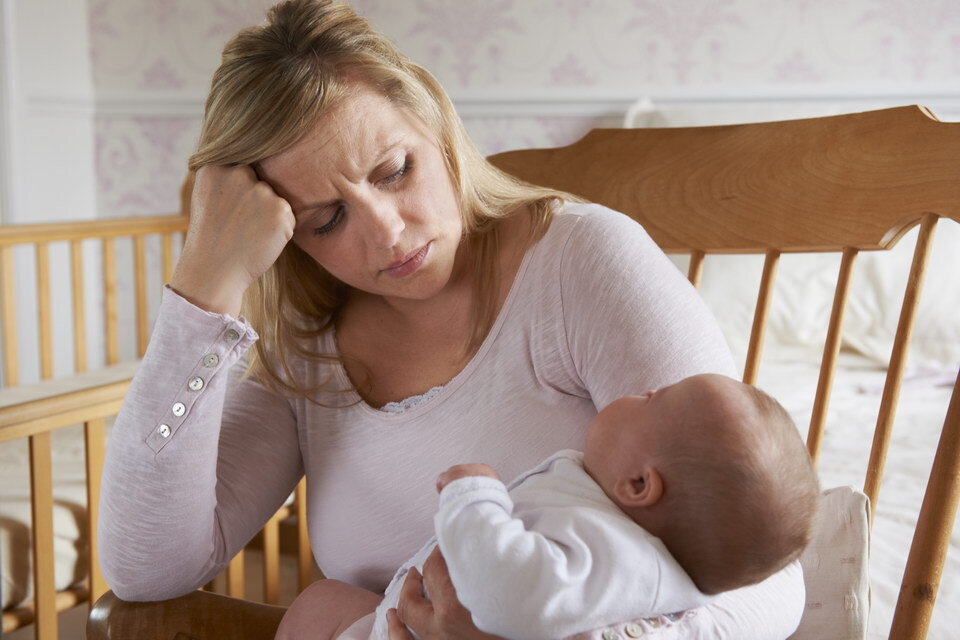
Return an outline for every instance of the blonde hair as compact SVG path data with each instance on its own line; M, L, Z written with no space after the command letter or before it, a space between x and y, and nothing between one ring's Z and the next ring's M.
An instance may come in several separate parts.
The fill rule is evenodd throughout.
M290 0L271 7L265 24L241 30L224 48L221 65L214 73L197 151L188 161L192 171L204 165L252 165L288 148L306 135L323 115L349 96L350 88L361 82L417 117L435 137L458 196L465 237L470 249L475 295L473 325L464 347L468 351L480 343L496 317L498 233L498 221L527 206L533 216L531 243L548 228L556 203L571 196L520 182L490 165L471 142L449 98L430 72L403 56L393 45L347 6L326 0ZM337 356L314 353L307 345L333 326L348 289L291 242L273 265L244 295L243 313L261 336L251 357L249 372L277 391L309 397L325 387L305 388L296 385L291 356L335 363Z
M742 418L751 424L723 424L727 417L718 416L709 424L698 424L691 437L690 430L666 428L657 433L666 435L657 446L658 467L664 482L663 508L666 527L662 534L665 545L703 593L714 594L760 582L796 559L809 542L819 500L819 485L807 451L791 417L776 400L753 386L742 385L753 410Z

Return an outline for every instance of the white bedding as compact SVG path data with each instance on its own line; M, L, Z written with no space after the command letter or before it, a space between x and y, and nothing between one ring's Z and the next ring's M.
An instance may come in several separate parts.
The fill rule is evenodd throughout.
M916 519L936 449L936 444L957 373L957 366L930 365L906 372L878 502L870 551L871 611L869 622L869 639L887 638ZM876 364L861 357L841 353L841 366L837 372L818 467L822 485L828 487L843 485L863 486L885 374ZM778 364L761 365L758 385L779 399L790 412L805 435L808 427L818 375L816 363ZM928 640L945 640L958 637L960 621L960 528L955 526Z
M902 393L880 497L871 545L872 607L869 626L871 639L887 637L914 525L957 368L933 365L909 372ZM885 372L868 359L844 354L836 378L819 467L823 486L851 485L862 488ZM0 550L3 573L3 608L22 600L28 592L30 565L25 543L29 518L29 481L26 470L27 448L25 443L0 444ZM54 436L56 557L57 586L61 589L83 578L76 559L86 554L83 512L86 503L83 479L83 449L81 428L69 428ZM763 363L757 384L777 397L791 413L804 433L809 422L818 372L815 363ZM930 640L956 638L960 622L960 530L955 529L929 636Z

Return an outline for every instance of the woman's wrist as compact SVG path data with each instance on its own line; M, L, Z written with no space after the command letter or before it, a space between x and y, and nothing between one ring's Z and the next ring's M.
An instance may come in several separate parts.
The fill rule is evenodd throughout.
M229 274L218 273L213 271L195 270L186 269L181 260L168 285L178 294L196 306L209 312L239 317L243 296L248 284Z

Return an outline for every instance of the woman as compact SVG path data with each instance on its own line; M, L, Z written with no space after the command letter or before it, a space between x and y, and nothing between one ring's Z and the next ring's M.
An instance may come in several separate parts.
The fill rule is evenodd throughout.
M429 537L435 500L431 484L438 471L467 460L489 462L509 479L561 448L581 449L588 419L614 398L669 384L696 372L734 373L731 358L715 324L693 291L637 225L619 214L510 179L486 163L469 141L449 100L430 74L407 59L347 8L321 0L293 0L271 9L268 24L243 31L227 45L208 100L199 147L189 164L198 170L187 241L163 300L151 343L114 428L105 471L100 530L103 569L109 584L123 600L157 600L186 594L212 578L267 520L306 472L310 534L315 556L327 576L375 591L383 590L396 567ZM795 567L704 610L689 637L783 638L793 630L803 603L800 570ZM481 637L453 592L440 555L423 568L429 601L420 596L420 576L412 574L391 627L396 638L406 637L403 623L423 638ZM309 599L324 597L322 582L302 594L282 632L293 637L309 632Z

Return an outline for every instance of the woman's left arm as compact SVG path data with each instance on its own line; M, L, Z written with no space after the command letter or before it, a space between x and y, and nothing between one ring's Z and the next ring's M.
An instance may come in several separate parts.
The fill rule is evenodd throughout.
M563 325L571 368L578 378L575 382L591 397L598 411L617 398L669 385L691 375L713 372L736 377L736 369L730 351L715 319L691 284L660 250L641 226L626 216L595 205L587 205L589 212L581 216L563 250L560 265L560 290Z
M662 387L694 374L708 372L736 376L735 364L717 323L696 291L638 224L623 215L599 210L583 217L565 249L561 269L563 320L573 369L598 410L619 397ZM689 617L681 637L693 639L783 640L797 628L805 599L802 573L795 563L761 583L721 595L715 603L696 610L700 615Z

